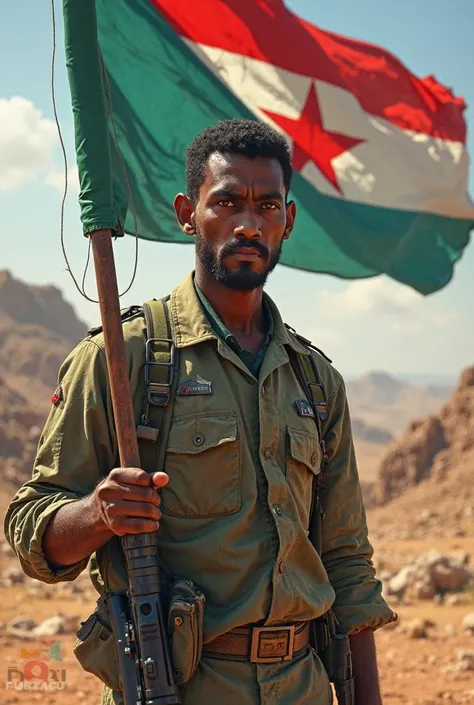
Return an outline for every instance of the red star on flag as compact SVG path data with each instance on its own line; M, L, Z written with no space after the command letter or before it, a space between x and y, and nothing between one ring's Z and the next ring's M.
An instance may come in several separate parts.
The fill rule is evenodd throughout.
M320 107L313 81L310 86L305 105L298 119L294 119L265 110L261 110L286 132L293 140L293 149L292 160L294 169L301 172L307 162L312 161L328 180L341 194L343 193L338 183L332 164L332 160L365 140L353 138L343 134L326 130L323 124Z

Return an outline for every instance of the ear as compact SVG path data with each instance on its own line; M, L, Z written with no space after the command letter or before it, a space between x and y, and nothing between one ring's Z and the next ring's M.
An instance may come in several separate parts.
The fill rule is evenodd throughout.
M190 236L194 236L195 232L195 204L190 198L182 193L180 193L175 198L173 204L178 223L183 233Z
M286 206L286 224L285 231L283 236L283 240L287 240L289 238L294 226L296 215L296 205L294 201L289 201Z

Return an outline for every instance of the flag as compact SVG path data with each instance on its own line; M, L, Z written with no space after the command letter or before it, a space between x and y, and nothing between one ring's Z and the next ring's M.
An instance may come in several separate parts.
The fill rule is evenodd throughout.
M106 91L109 99L113 173L130 197L125 229L133 234L135 214L139 236L152 241L189 242L177 226L172 206L175 194L185 190L184 161L186 148L197 133L220 120L239 117L263 120L287 137L291 150L294 174L291 196L297 204L297 219L292 237L284 244L281 262L292 267L347 278L363 278L385 273L427 295L441 288L451 280L454 265L468 243L474 220L474 208L467 191L468 163L464 101L431 77L421 79L412 74L401 61L382 48L324 31L293 14L281 0L127 0L95 0L99 44L106 75Z

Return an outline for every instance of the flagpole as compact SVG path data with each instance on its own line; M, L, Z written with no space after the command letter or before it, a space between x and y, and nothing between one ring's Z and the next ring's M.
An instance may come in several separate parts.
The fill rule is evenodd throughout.
M122 467L141 467L136 431L136 427L128 373L119 303L119 298L114 257L112 243L112 230L96 230L89 235L92 247L100 310L105 344L110 390L115 420L115 425L120 462Z
M121 229L121 217L117 203L116 185L113 177L109 125L109 109L104 82L106 68L103 64L99 45L95 0L63 0L66 60L74 118L76 153L80 184L79 200L84 233L91 241L105 345L105 351L120 465L124 467L141 467L120 310L117 281L112 242L113 235ZM128 571L128 592L111 593L106 584L106 601L112 626L124 705L179 705L180 700L174 677L169 645L162 611L160 575L157 560L157 533L123 535L120 540Z

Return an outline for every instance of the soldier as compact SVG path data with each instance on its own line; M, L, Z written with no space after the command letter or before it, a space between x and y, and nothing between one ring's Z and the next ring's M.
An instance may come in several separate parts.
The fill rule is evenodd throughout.
M190 653L189 677L181 689L183 704L225 703L229 705L329 705L333 701L329 680L315 648L309 648L309 624L333 608L341 632L351 636L357 705L381 705L373 631L396 618L381 596L381 583L376 579L357 470L344 382L330 362L284 326L277 307L262 288L279 259L282 243L291 235L296 215L295 203L288 199L292 173L288 146L281 136L261 122L238 120L219 123L198 135L188 149L186 161L186 194L177 195L174 206L180 229L195 240L196 268L173 292L167 304L174 339L180 354L178 380L164 459L157 472L117 467L117 450L102 333L90 334L71 354L61 368L58 387L39 445L33 476L13 498L5 518L5 533L27 576L49 583L74 580L90 563L92 580L98 591L124 589L128 583L118 536L159 530L160 559L170 574L192 580L205 596L203 631L184 650ZM123 324L137 424L143 411L143 369L145 358L145 321L140 311ZM314 413L292 361L295 357L313 357L325 395L320 438ZM325 490L320 553L311 542L312 489L321 469ZM93 651L99 677L113 686L117 677L103 673L113 666L107 640ZM123 703L119 688L104 687L103 703Z

